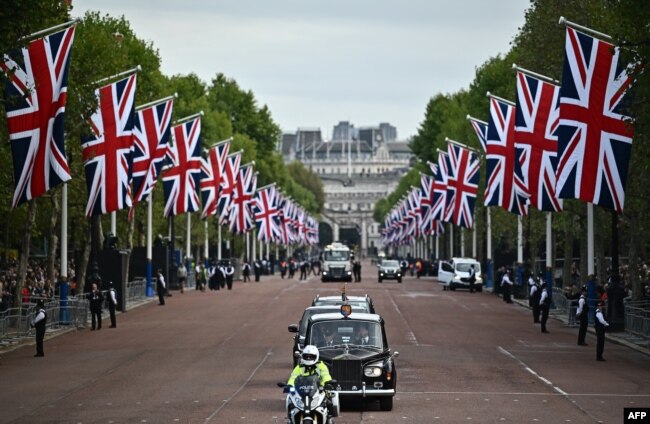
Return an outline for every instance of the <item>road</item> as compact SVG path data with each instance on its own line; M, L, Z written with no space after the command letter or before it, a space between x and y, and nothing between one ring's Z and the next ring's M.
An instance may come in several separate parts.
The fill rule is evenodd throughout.
M291 368L291 336L286 327L297 320L316 294L338 294L340 283L322 283L313 275L305 281L289 280L270 275L257 284L236 282L232 291L174 293L165 306L158 306L156 300L118 316L118 328L109 330L107 322L101 331L78 330L45 341L46 358L33 358L33 344L3 354L0 363L0 423L284 423L284 397L275 382L286 380ZM384 316L390 348L397 350L398 390L392 412L380 412L377 403L344 403L338 423L582 423L623 423L623 407L650 407L650 369L648 355L609 342L605 348L606 363L595 362L595 338L588 336L589 347L576 346L577 330L550 319L549 334L542 334L528 310L518 305L507 305L491 293L443 292L434 279L407 277L402 284L376 281L376 269L366 262L362 268L363 282L348 284L348 294L372 296L376 310Z

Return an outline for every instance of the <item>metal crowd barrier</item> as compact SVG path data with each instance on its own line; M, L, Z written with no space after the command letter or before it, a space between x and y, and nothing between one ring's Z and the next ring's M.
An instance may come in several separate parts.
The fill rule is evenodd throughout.
M648 347L650 347L650 302L646 301L639 301L635 302L627 302L624 304L625 310L625 331L643 339Z

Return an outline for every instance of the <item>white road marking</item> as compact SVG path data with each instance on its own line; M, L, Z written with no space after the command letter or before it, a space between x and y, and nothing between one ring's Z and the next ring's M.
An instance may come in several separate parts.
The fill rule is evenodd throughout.
M474 395L515 396L538 396L542 395L553 396L566 396L561 393L533 392L496 392L490 391L486 392L482 391L408 391L400 390L400 395L404 396L407 395ZM615 397L646 398L650 398L650 394L631 394L609 393L572 393L567 396L584 397L596 396L611 397Z
M203 421L206 423L210 422L227 404L231 400L237 396L246 386L250 382L257 372L266 361L272 353L273 348L269 349L264 357L257 366L252 372L248 378L228 399L223 400L221 405L209 416Z
M499 345L498 350L502 353L507 356L518 362L524 369L537 378L541 381L550 386L556 391L561 394L566 396L568 394L555 385L550 381L540 375L529 367L522 361L511 353Z
M398 313L404 323L404 324L408 330L406 334L406 339L417 346L419 346L419 344L412 329L401 312L392 295L390 291L386 291L388 292L388 296L395 309Z

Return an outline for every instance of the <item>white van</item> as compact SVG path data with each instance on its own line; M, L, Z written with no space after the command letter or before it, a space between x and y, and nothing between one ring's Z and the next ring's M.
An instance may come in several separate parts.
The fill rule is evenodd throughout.
M476 279L475 284L475 290L482 291L483 285L481 266L479 262L472 258L452 258L451 262L440 261L438 269L438 282L443 285L443 290L461 288L465 288L469 289L469 270L471 265L474 265L475 275Z

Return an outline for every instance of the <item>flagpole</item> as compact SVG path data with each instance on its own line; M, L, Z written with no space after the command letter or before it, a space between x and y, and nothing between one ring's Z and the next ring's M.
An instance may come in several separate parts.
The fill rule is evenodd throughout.
M523 229L522 216L518 214L517 219L517 268L518 266L517 273L517 282L521 285L523 281L522 271L523 257Z
M450 258L449 256L450 259L454 257L454 230L453 232L454 224L453 226L450 222L449 228L450 226Z
M546 219L546 259L545 280L547 284L552 283L552 272L553 268L552 253L552 213L548 211Z
M254 237L252 243L252 256L253 260L255 260L257 259L257 255L256 248L257 242L256 244L257 237ZM253 231L255 231L254 229Z
M66 324L68 321L68 305L67 301L69 292L68 275L67 276L68 266L68 252L67 248L68 238L68 190L67 183L63 183L61 195L61 229L60 252L60 275L59 279L60 285L59 291L60 299L60 320Z
M224 144L232 141L233 139L231 136L230 138L217 142L210 146L209 145L209 149L215 148L216 147L222 144Z
M575 23L567 20L563 17L560 17L558 24L571 27L582 31L587 32L602 38L608 41L612 41L613 39L611 36L584 26Z
M189 268L191 252L191 214L189 211L187 214L186 238L186 244L185 261L183 261L183 258L180 258L181 266L185 266L187 270Z
M560 82L556 80L541 74L520 67L513 63L512 65L512 69L518 72L520 72L544 81L554 85L559 86Z
M178 125L184 123L200 116L204 116L204 112L202 110L197 113L179 119L173 122L172 125Z
M204 219L204 230L205 234L204 247L204 263L209 257L209 232L208 219Z
M70 21L51 27L38 31L23 37L19 38L19 41L23 41L30 40L37 37L51 33L53 33L62 28L66 28L79 22L82 19L79 17Z
M246 255L247 261L249 257L250 259L250 232L246 232L245 238L246 244Z
M268 184L259 188L256 189L256 192L259 192L267 188L272 187L276 185L275 181L274 183ZM253 163L254 165L254 162Z
M491 212L489 207L486 207L486 215L487 213L486 221L486 225L487 229L486 234L487 244L486 248L487 268L487 276L488 287L495 287L494 280L493 270L492 251L492 243L491 220Z
M152 198L153 192L147 198L147 234L146 245L147 243L146 252L147 268L146 297L153 297L154 293L153 286L153 280L152 257Z
M472 256L473 258L477 258L477 235L476 224L475 224L472 230Z
M480 153L480 151L479 150L472 147L470 147L464 144L457 141L451 139L447 137L445 137L445 142L456 145L476 153Z
M110 228L111 234L114 238L115 237L117 236L117 232L116 225L117 227L116 220L116 211L112 211L110 215Z
M217 259L221 261L222 255L222 227L220 223L218 222L219 218L217 217L218 237L217 255Z
M137 112L141 110L145 109L149 107L158 105L167 101L178 98L178 93L174 93L173 95L169 96L156 100L150 102L136 107L135 110Z
M492 94L488 91L486 94L487 96L493 99L498 100L511 106L515 106L517 105L513 102L497 96Z
M140 72L142 71L142 69L141 65L137 65L136 67L111 76L100 79L100 80L95 81L90 85L99 85L114 79Z
M468 121L473 121L484 125L488 125L489 124L485 121L475 118L468 114L467 116L466 114L466 119L470 120Z
M587 275L595 275L594 256L594 207L593 203L587 203L587 224L588 228L587 243Z

